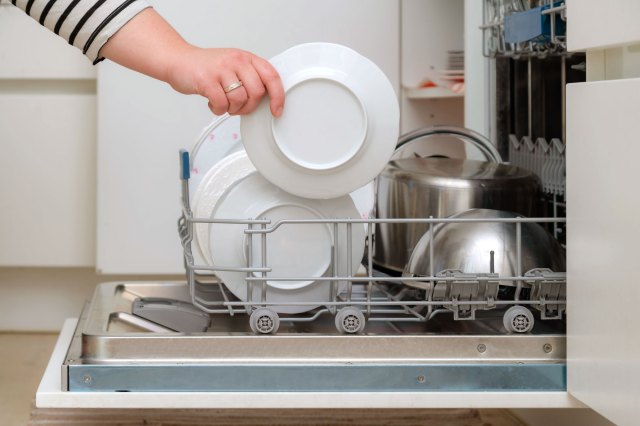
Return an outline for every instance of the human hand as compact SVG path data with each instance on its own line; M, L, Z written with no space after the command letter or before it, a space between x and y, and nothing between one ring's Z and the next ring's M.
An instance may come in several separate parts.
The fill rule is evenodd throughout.
M221 115L227 112L232 115L241 115L250 113L256 108L264 95L268 94L270 98L270 108L273 115L277 117L281 115L284 104L284 90L278 74L274 67L267 61L249 52L235 49L211 48L207 49L190 46L177 56L167 74L167 81L176 91L186 94L199 94L209 100L208 106L214 114ZM225 93L225 88L238 81L242 82L242 86Z
M264 95L269 94L271 112L276 117L281 115L284 104L284 91L278 73L269 62L249 52L236 49L207 49L189 45L153 8L147 8L134 17L106 42L100 51L100 55L133 70L168 83L176 90L185 94L198 94L207 98L212 112L218 116L227 112L234 115L250 113L255 109ZM243 85L226 93L224 88L240 81Z

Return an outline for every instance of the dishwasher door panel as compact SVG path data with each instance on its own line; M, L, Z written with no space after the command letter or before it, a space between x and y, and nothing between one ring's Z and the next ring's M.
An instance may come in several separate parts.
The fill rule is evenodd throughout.
M567 341L568 390L572 395L617 424L624 425L637 424L637 408L640 404L640 316L637 311L640 300L640 284L637 279L640 232L640 192L638 188L640 163L640 79L619 80L570 84L567 90L567 224L567 266L568 276Z

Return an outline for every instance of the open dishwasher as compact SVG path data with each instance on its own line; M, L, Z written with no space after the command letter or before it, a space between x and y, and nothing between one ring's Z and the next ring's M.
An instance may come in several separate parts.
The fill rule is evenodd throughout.
M545 268L522 269L523 236L531 223L562 224L564 218L489 217L416 218L248 219L194 218L189 201L190 155L185 151L180 153L183 213L177 225L184 251L186 282L117 282L101 284L83 310L62 367L64 390L71 392L409 392L562 391L566 389L564 320L566 273ZM506 275L493 272L494 254L492 250L487 273L468 273L458 270L435 271L432 266L426 274L400 276L376 269L371 248L376 225L409 224L426 226L427 255L433 259L437 227L493 222L512 229L515 240L515 274ZM330 272L321 276L295 277L272 277L269 261L270 236L282 227L295 227L312 223L333 228ZM244 265L200 264L192 249L195 225L241 226L247 255ZM269 282L311 280L328 290L321 300L271 300ZM244 275L245 297L231 292L217 274L223 271ZM361 264L348 255L363 235L367 251Z

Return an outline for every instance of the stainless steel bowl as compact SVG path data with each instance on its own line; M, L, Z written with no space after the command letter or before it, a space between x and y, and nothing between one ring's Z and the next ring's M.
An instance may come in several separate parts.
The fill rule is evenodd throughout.
M473 208L488 208L515 212L528 217L536 216L539 203L540 180L533 172L510 165L468 160L437 158L409 158L390 162L377 179L376 214L378 218L426 218L430 217L443 218ZM402 272L417 242L428 229L428 224L391 224L377 225L374 243L374 261L379 267L398 272Z
M448 269L459 270L465 273L491 273L491 251L494 251L493 271L503 277L517 276L516 223L484 222L473 223L448 223L435 226L433 239L434 263L432 270L430 259L430 232L425 233L416 246L405 269L403 276L430 276L431 272L435 274ZM555 238L537 223L521 223L521 246L522 274L534 268L548 268L557 272L565 272L565 251ZM517 214L510 212L485 209L472 209L452 216L456 218L473 219L516 218ZM407 285L422 288L420 283L406 281ZM501 282L502 285L515 285L515 282Z

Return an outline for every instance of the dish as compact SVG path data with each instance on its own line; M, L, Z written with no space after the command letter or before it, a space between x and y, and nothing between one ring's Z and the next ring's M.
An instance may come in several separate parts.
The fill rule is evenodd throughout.
M269 218L274 225L279 219L305 219L352 218L360 216L349 195L329 200L306 199L287 193L269 182L257 172L253 172L230 187L219 200L212 214L214 219L245 218ZM267 276L296 278L321 277L332 273L331 262L333 239L333 224L284 224L267 235L267 264L272 270ZM244 267L248 264L249 238L244 232L248 226L240 224L214 224L210 225L209 242L211 255L217 265L227 267ZM267 303L316 302L320 304L331 299L330 282L314 280L268 280L267 285ZM216 273L235 296L246 302L248 295L245 272L216 271ZM352 267L354 272L361 261L364 251L365 232L363 227L352 226ZM252 242L252 264L255 268L261 265L262 252L260 235L254 235ZM318 306L283 306L271 306L278 313L302 313ZM340 224L338 231L338 253L344 253L347 247L346 234L346 225ZM341 276L348 275L346 256L338 256L337 272ZM253 285L252 300L261 301L261 285L257 283Z
M363 219L374 218L375 198L375 185L373 180L365 185L352 192L350 195L360 215L359 217Z
M288 192L302 197L328 199L348 194L370 181L382 170L393 153L399 130L399 107L395 92L384 73L371 61L345 46L327 43L311 43L294 46L270 60L279 73L286 92L286 104L282 117L272 118L267 99L263 100L256 110L241 119L241 131L245 148L254 165L270 182Z
M240 118L237 116L232 116L225 114L214 119L209 125L204 128L190 152L190 162L191 174L189 182L190 198L190 202L193 204L196 193L202 181L210 169L222 159L230 154L243 150L240 128Z
M195 218L210 218L213 211L219 199L227 188L240 179L256 170L243 149L226 157L213 166L201 180L201 184L193 196L192 211ZM361 219L372 217L375 205L375 188L374 183L370 182L350 194ZM194 228L194 255L199 256L200 263L212 265L212 260L209 248L209 223L195 223Z
M219 199L227 189L240 179L255 171L256 170L243 149L226 157L219 161L207 172L194 196L192 207L192 211L195 218L209 218ZM212 261L209 248L209 223L197 223L194 225L195 243L191 245L198 250L203 262L208 265L212 265Z

